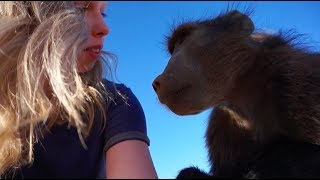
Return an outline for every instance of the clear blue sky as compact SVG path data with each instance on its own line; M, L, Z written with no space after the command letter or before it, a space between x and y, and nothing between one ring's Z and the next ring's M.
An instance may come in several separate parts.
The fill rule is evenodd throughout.
M207 152L205 148L204 137L209 110L198 115L186 116L178 116L169 111L167 108L160 104L155 93L152 88L151 84L154 79L165 67L168 61L169 57L164 44L164 36L169 34L171 25L183 19L209 18L218 14L227 8L228 2L200 1L201 2L191 1L109 1L108 5L106 21L110 28L110 34L106 37L104 49L113 53L119 58L118 67L116 72L118 80L131 88L138 98L144 110L146 117L148 134L151 141L150 149L159 178L175 178L179 170L188 166L195 165L208 172ZM320 2L300 2L294 1L274 2L242 1L233 4L240 10L250 7L256 9L252 17L257 28L272 31L293 28L298 32L305 34L309 43L314 46L313 50L320 50L320 25L319 21L320 13Z

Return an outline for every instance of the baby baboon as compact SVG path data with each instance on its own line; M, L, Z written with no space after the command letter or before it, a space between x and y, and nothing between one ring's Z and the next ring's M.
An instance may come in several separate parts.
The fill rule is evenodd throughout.
M180 171L177 178L220 177L259 178L284 177L294 177L303 178L320 177L320 57L319 53L310 52L294 43L298 36L293 34L272 34L254 33L254 24L248 15L233 10L209 20L183 23L176 28L168 38L167 44L171 57L163 73L154 80L153 85L160 102L178 115L185 115L196 114L213 107L206 133L206 143L211 167L210 172L206 173L195 167L186 168Z

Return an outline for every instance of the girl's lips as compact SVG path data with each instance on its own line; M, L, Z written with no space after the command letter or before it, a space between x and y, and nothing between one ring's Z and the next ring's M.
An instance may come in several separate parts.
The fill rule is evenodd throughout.
M84 50L88 57L94 59L92 60L96 60L100 55L100 52L102 48L102 45L98 44L97 45L93 45L88 47L85 49Z
M85 52L90 58L95 59L99 58L100 54L100 52L96 52L89 50L85 50Z

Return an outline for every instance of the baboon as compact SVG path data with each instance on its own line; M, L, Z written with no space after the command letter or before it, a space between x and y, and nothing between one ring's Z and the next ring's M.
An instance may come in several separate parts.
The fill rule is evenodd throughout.
M231 10L211 19L180 23L167 38L167 47L171 57L163 72L156 78L152 84L160 102L177 115L193 115L212 108L205 136L208 159L210 163L210 171L206 172L194 166L181 169L176 178L232 177L245 178L269 178L278 177L309 178L320 177L320 54L303 47L296 40L301 36L293 31L271 34L255 32L255 26L248 13L243 13L237 10Z

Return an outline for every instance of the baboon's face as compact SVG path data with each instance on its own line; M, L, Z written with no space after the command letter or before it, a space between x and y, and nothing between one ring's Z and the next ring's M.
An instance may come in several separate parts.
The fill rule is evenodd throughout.
M240 36L232 31L225 31L220 28L227 28L223 21L227 21L220 17L220 19L214 21L198 23L186 23L179 26L172 34L168 42L168 47L171 57L163 72L153 81L153 86L161 103L166 105L170 110L179 115L196 114L224 100L225 93L231 88L233 80L232 72L238 66L229 54L230 50L234 44L234 40L233 36ZM227 26L233 26L229 17Z

